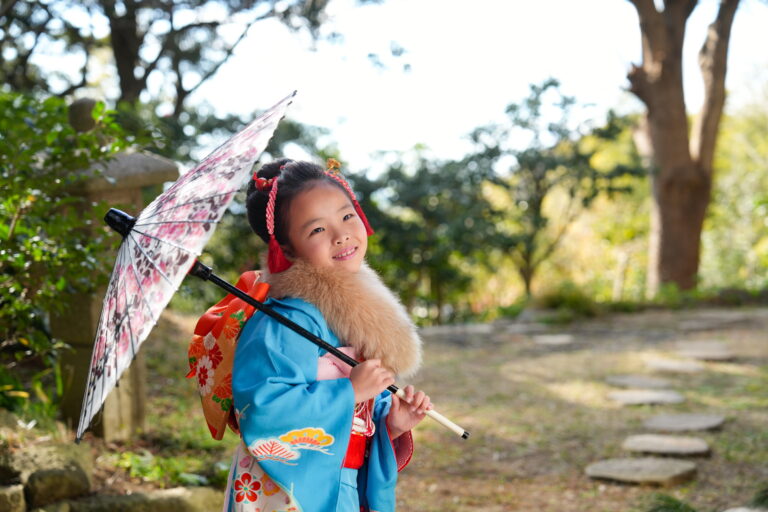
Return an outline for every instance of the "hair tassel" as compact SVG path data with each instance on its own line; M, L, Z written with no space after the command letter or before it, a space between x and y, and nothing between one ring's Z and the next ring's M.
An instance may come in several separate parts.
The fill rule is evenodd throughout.
M273 234L269 241L268 251L268 256L267 261L269 270L272 274L283 272L292 266L292 264L286 257L282 249Z

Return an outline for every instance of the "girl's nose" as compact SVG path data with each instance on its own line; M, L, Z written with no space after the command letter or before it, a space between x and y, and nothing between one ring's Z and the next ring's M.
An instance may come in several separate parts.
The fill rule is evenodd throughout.
M337 238L336 243L338 245L342 244L348 240L349 240L350 236L347 234L343 234Z

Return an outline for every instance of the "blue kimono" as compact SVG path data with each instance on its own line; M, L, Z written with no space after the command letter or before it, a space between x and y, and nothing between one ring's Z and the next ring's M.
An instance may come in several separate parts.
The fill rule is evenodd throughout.
M318 361L325 351L270 317L257 313L244 325L236 351L232 380L233 399L242 439L233 462L227 491L226 510L250 511L357 512L361 509L382 512L395 511L395 488L398 471L409 461L412 448L410 433L404 435L393 443L389 438L386 422L392 396L386 391L377 397L373 410L375 432L371 438L366 463L358 470L343 467L352 428L354 409L354 392L349 378L318 380ZM280 300L270 299L267 303L277 311L334 346L339 347L341 343L316 307L305 300L290 297Z

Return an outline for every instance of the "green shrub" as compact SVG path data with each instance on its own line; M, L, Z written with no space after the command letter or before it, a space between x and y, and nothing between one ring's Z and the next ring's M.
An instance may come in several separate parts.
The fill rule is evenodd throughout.
M599 307L596 302L574 283L566 281L558 287L542 294L535 299L535 304L540 307L547 309L554 310L553 314L548 316L545 321L551 323L567 323L580 318L596 316L600 311Z
M29 407L31 398L42 412L52 412L61 390L61 379L57 369L59 354L68 347L59 340L53 339L47 326L47 312L61 311L61 294L75 291L88 292L96 285L93 276L103 274L101 256L107 243L106 232L88 229L95 218L94 205L71 192L79 183L93 176L93 165L105 160L127 146L129 139L101 104L97 104L93 112L96 127L87 133L76 133L68 121L68 108L63 99L53 97L42 100L21 94L0 92L0 183L3 193L0 203L0 360L0 407L17 410Z

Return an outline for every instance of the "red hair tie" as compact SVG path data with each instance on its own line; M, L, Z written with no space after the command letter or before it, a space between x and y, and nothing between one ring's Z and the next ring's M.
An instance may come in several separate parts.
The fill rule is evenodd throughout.
M270 238L268 248L268 268L271 273L279 273L290 268L292 264L286 257L281 247L277 241L274 233L275 229L275 223L274 212L278 187L278 182L275 177L271 181L271 187L268 202L266 209L266 218L267 228Z
M327 168L325 172L327 175L336 181L341 184L352 200L355 211L362 221L366 230L367 235L371 236L374 232L357 200L355 195L348 183L340 173L340 164L336 159L328 158L326 164Z
M254 174L253 180L254 180L256 188L260 191L267 191L271 190L273 182L274 182L274 178L266 179L258 177Z

